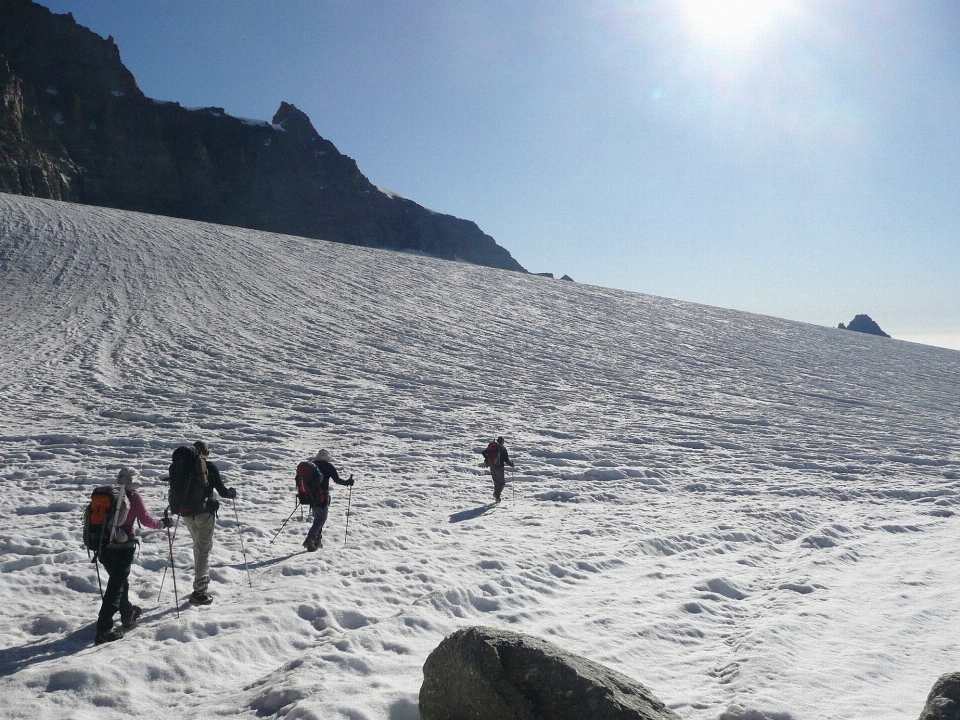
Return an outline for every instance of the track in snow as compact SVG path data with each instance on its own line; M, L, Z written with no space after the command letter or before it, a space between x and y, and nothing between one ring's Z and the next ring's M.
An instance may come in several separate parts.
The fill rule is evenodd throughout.
M534 633L638 678L685 718L748 717L751 708L790 719L915 716L938 672L957 669L955 509L960 471L960 353L753 315L396 253L130 213L0 195L0 399L5 423L0 438L0 598L6 635L0 655L0 688L15 717L161 716L169 709L200 715L413 719L423 659L444 635L466 624L489 624ZM88 650L98 601L95 574L80 545L78 517L90 490L128 463L157 480L178 443L205 437L237 501L255 589L249 590L231 504L221 512L213 560L215 606L173 614L169 576L159 608L155 602L167 551L165 535L147 533L131 581L146 611L143 625L124 642ZM292 475L297 460L328 447L339 469L357 476L348 546L341 546L346 490L337 487L323 552L297 553L307 527L295 516L272 545L268 542L293 508ZM479 466L479 449L502 432L517 463L501 506L487 510L492 485ZM165 489L149 482L143 492L149 509L162 510ZM190 565L188 545L178 539L177 565Z

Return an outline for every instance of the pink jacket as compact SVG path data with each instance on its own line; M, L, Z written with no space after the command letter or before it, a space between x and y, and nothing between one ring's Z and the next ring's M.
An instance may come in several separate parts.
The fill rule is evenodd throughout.
M129 538L133 539L134 535L134 522L139 520L141 524L151 529L158 529L162 528L162 523L158 520L152 517L146 508L140 494L136 491L129 492L130 509L122 528Z

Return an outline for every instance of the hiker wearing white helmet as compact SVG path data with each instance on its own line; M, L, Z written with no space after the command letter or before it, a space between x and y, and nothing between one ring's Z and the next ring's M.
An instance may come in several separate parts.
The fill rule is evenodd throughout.
M301 463L298 467L298 477L305 471L302 483L304 493L302 493L303 501L311 506L314 521L303 544L304 548L309 552L315 551L322 546L322 531L327 518L330 501L329 482L332 478L338 485L351 486L355 483L352 476L346 480L341 479L336 469L332 463L330 453L322 448L311 460Z
M125 518L116 517L120 525L113 540L98 550L96 556L105 569L109 577L103 596L96 627L95 645L114 641L123 638L123 631L114 627L114 615L119 611L122 628L128 630L135 627L143 610L129 601L129 586L128 579L136 550L137 541L134 529L135 520L151 529L159 529L171 525L168 517L157 520L148 512L137 489L142 485L137 469L127 467L120 470L115 482L115 486L121 486L127 503L121 502L117 505L123 509L114 508L115 512L126 513Z

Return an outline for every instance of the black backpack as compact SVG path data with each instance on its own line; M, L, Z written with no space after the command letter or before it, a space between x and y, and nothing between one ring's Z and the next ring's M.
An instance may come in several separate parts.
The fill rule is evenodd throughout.
M206 459L193 446L181 446L174 451L169 471L169 486L168 501L170 509L174 514L190 516L204 512L207 485L209 481Z
M125 544L130 540L121 527L126 520L130 510L130 503L123 486L117 485L107 485L96 487L92 493L91 500L84 512L83 519L83 541L86 548L96 554L102 551L105 547Z

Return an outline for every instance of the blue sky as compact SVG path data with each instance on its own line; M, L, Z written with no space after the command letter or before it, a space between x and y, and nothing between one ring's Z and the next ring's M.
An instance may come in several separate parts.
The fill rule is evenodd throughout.
M356 161L372 182L439 211L474 220L531 271L571 275L574 280L827 325L867 312L895 337L960 348L960 33L960 4L953 0L740 0L581 0L577 2L417 0L41 0L103 36L112 35L145 94L191 106L222 106L232 115L268 120L284 100L308 113L319 133Z

